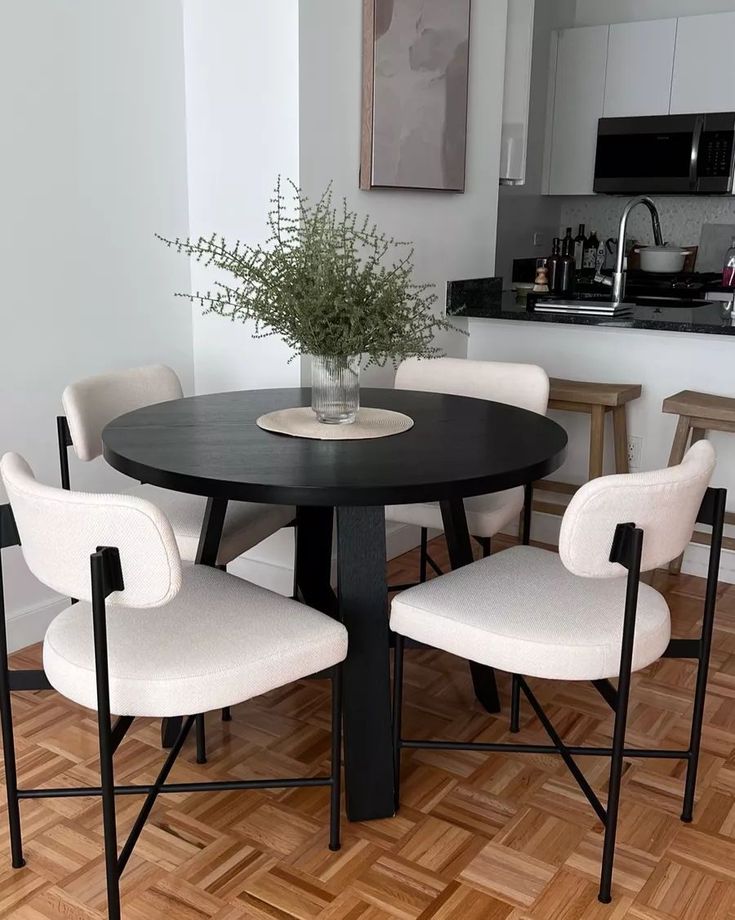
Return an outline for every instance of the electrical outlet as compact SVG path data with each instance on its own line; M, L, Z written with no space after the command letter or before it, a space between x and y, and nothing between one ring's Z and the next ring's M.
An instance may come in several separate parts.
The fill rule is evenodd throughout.
M635 470L640 469L642 456L643 443L643 439L632 435L628 440L627 452L628 456L628 463L631 470Z
M543 246L545 241L544 234L540 232L535 232L533 235L533 247L539 247Z

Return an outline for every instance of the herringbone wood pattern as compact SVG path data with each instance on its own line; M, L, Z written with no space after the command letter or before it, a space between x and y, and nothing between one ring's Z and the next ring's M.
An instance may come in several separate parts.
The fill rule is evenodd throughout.
M553 757L422 751L404 755L401 811L394 819L345 826L342 852L327 850L327 795L325 789L165 796L160 799L123 878L123 912L127 920L283 918L445 920L599 920L605 918L735 920L735 591L722 585L695 820L689 827L678 822L684 768L680 763L650 761L629 763L624 781L614 903L606 907L595 901L602 829L561 762ZM100 806L90 798L23 803L27 868L10 870L3 808L0 812L0 916L27 920L98 920L105 915ZM208 716L209 766L196 767L191 739L171 780L324 773L329 758L328 687L318 681L305 681L236 708L230 724ZM93 714L46 692L14 695L21 783L26 786L97 783L96 728ZM506 737L507 713L491 718L474 701L465 663L439 652L413 649L407 653L406 735L485 740ZM662 661L635 677L628 743L635 745L685 746L695 666L686 662ZM532 682L565 737L573 743L610 743L610 711L590 686ZM136 724L116 756L117 781L149 782L161 761L158 723ZM657 583L669 596L679 637L696 634L704 583L700 579L659 574ZM411 580L416 570L415 552L390 565L390 581ZM585 770L598 791L605 792L606 762L584 759ZM125 798L117 806L122 835L134 820L140 799ZM521 738L546 742L526 706ZM39 666L38 647L14 656L14 666ZM443 542L435 541L431 552L445 565ZM501 677L506 705L508 681Z

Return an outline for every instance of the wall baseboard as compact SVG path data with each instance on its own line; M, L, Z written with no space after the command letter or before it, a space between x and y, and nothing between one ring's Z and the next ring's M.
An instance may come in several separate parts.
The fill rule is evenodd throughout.
M13 613L6 621L6 627L9 651L13 652L41 641L50 623L69 603L68 599L60 597L35 606L27 607Z

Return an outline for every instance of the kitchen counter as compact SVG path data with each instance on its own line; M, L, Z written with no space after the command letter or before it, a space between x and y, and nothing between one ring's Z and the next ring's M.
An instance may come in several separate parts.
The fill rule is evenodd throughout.
M735 329L719 303L696 308L638 308L629 319L610 319L559 314L534 314L517 304L513 292L503 292L503 280L486 278L449 285L448 313L454 316L457 326L468 333L461 344L466 344L466 357L474 360L531 364L543 367L550 377L606 383L642 385L642 396L628 404L628 434L634 440L637 470L661 469L667 465L677 423L676 417L662 412L663 400L685 389L735 398L735 387L731 372L735 347L729 340ZM560 481L580 484L588 479L589 455L589 419L581 414L551 409L549 414L567 430L569 437L567 461L554 477ZM727 488L735 496L735 436L715 431L710 435L719 459L712 486ZM559 517L536 512L533 523L533 539L554 545L559 537ZM685 556L685 571L690 574L707 574L707 547L691 544ZM722 580L735 583L735 553L723 553ZM615 471L612 438L606 437L604 473Z
M735 336L735 327L732 310L727 308L723 301L695 307L685 305L670 307L636 306L630 315L614 318L585 315L535 312L527 310L526 306L517 303L515 292L503 291L501 279L475 279L475 280L451 282L448 286L447 301L447 316L561 325L596 326L612 328L708 334Z

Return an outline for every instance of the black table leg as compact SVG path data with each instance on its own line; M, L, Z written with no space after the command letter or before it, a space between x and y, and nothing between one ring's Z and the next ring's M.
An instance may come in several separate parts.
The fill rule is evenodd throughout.
M336 595L331 586L331 572L334 510L332 507L305 507L297 507L296 527L295 582L297 597L304 603L333 617L338 617L338 608Z
M337 511L339 611L349 634L349 649L344 671L344 747L347 816L354 821L389 817L394 814L394 772L392 755L389 650L389 629L387 612L385 517L383 507L340 507Z
M217 563L217 558L227 507L227 500L208 498L196 556L196 563L214 567ZM183 723L182 717L174 717L162 720L161 729L161 743L164 748L171 748L180 734Z
M472 547L463 502L459 500L441 501L441 511L451 567L453 570L473 562ZM471 661L469 663L476 697L486 710L492 714L500 711L500 702L493 668Z

